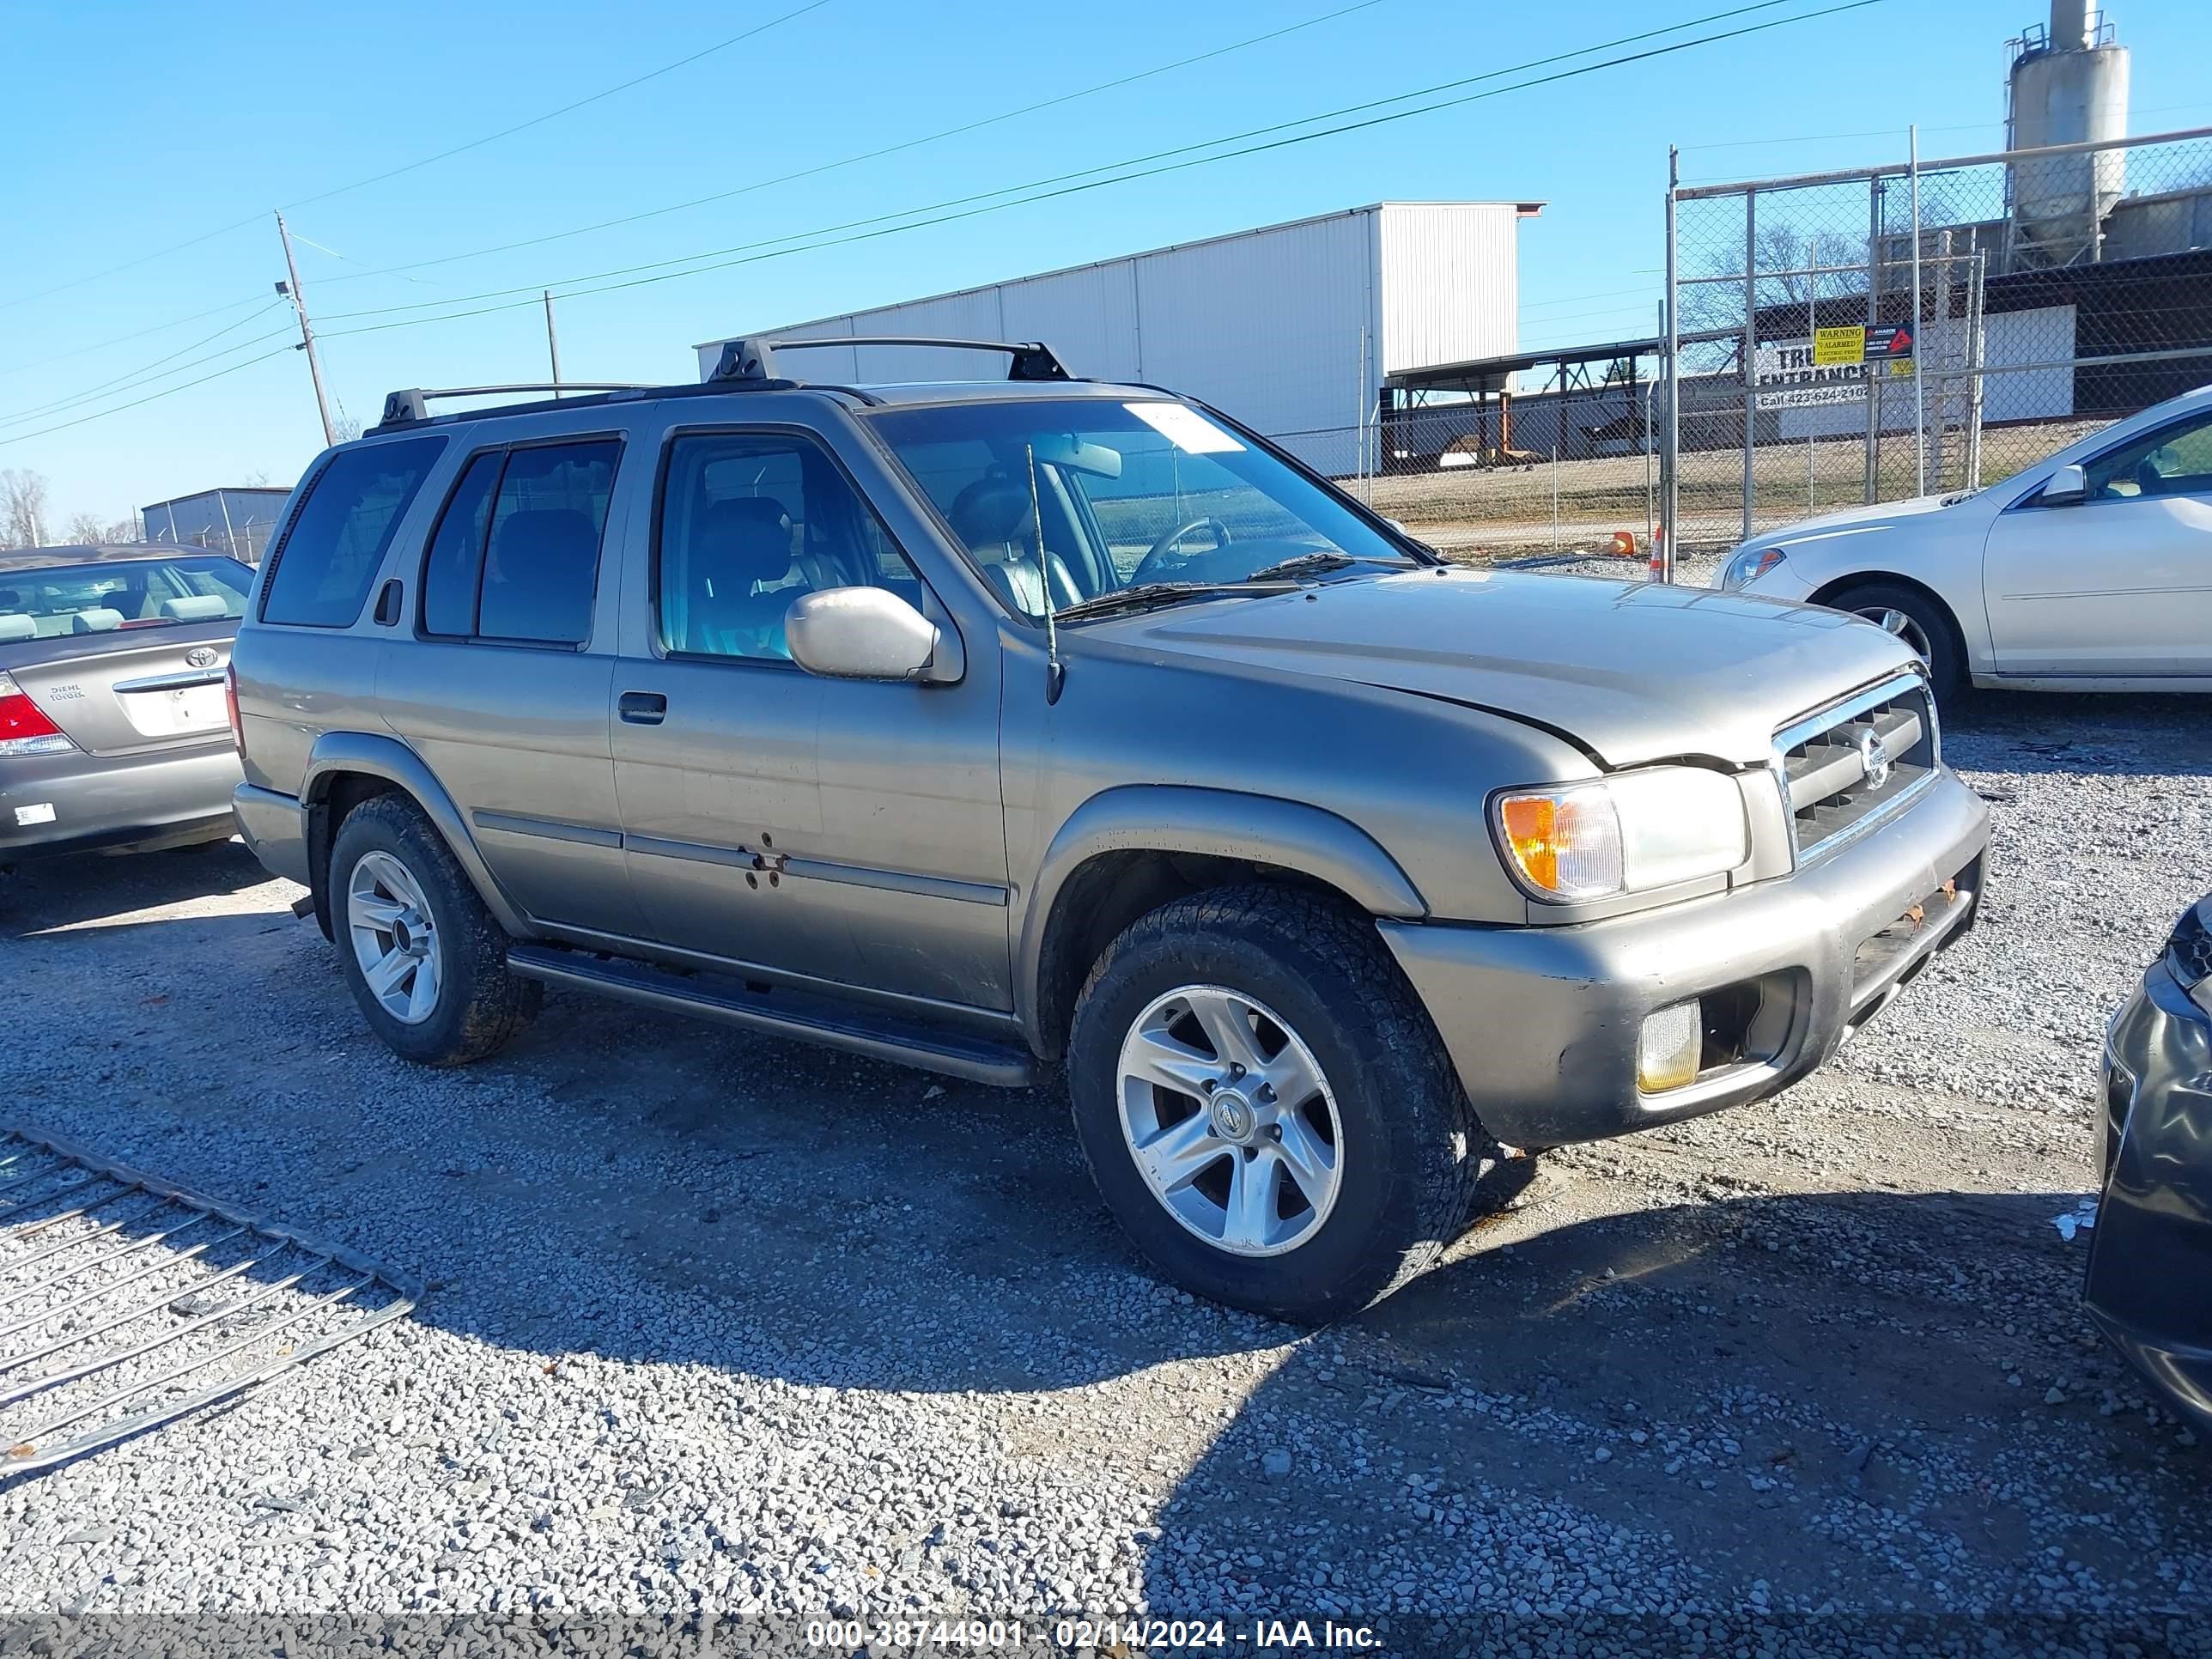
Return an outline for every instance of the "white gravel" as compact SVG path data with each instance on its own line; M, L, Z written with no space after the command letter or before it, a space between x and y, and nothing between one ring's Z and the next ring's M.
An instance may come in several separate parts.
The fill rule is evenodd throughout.
M1444 1631L1564 1650L1744 1639L1860 1651L1873 1619L1940 1644L1984 1616L2021 1647L2080 1638L2085 1618L2196 1652L2212 1607L2204 1455L2095 1340L2076 1304L2087 1235L2068 1244L2051 1224L2086 1191L2098 1031L2177 913L2211 883L2212 701L1982 699L1953 717L1950 756L1994 801L1998 836L1986 920L1821 1074L1778 1100L1626 1141L1561 1151L1433 1274L1358 1322L1312 1335L1195 1303L1153 1282L1109 1224L1083 1174L1057 1091L1000 1092L567 996L507 1055L458 1073L410 1069L366 1034L322 939L240 849L32 866L6 886L0 1074L11 1115L345 1244L429 1284L417 1313L237 1404L0 1490L0 1612L754 1616L991 1616L1072 1611L1395 1617L1398 1650L1429 1650L1419 1615L1496 1616Z

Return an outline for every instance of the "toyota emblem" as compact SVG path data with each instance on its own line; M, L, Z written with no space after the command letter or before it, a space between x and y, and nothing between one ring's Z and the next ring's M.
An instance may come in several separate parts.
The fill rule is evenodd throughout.
M185 662L191 667L203 669L214 667L219 660L219 652L210 647L204 646L191 648L185 654Z
M1879 791L1887 784L1891 769L1892 759L1886 744L1879 732L1869 730L1862 734L1858 745L1867 785L1873 790Z

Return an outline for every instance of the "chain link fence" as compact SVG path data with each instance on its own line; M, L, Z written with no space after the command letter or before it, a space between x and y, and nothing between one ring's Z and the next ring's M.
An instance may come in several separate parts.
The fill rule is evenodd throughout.
M254 516L236 520L228 528L208 526L186 532L172 533L164 527L155 526L150 538L155 544L188 546L225 554L249 564L258 565L276 527L276 518Z
M1668 304L1677 344L1662 362L1661 516L1680 553L1722 549L1756 532L1838 507L1978 489L2002 479L2107 424L2212 380L2212 128L2100 144L2070 144L1863 170L1669 188Z

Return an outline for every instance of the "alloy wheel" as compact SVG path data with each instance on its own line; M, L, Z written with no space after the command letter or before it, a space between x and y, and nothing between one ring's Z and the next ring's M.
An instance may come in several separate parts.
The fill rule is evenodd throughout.
M1190 985L1155 998L1133 1021L1121 1050L1117 1090L1121 1122L1128 1152L1151 1193L1186 1229L1226 1253L1253 1257L1280 1255L1308 1241L1327 1219L1342 1184L1343 1124L1331 1088L1310 1048L1280 1016L1249 996L1219 986Z
M365 853L356 863L347 882L346 921L355 956L370 991L385 1012L405 1024L421 1024L435 1010L441 977L441 958L435 923L420 884L399 859L380 850Z
M1853 613L1872 623L1905 642L1923 664L1930 661L1930 647L1925 633L1908 613L1893 607L1872 606L1858 610Z

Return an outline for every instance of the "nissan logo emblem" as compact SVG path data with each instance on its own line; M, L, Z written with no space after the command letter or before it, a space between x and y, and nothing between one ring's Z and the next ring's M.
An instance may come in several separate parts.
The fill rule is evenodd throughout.
M199 669L214 667L220 659L218 651L208 647L197 647L186 652L185 660L189 666Z
M1892 763L1888 749L1879 733L1870 729L1861 735L1858 745L1867 783L1871 789L1880 791L1888 781Z

